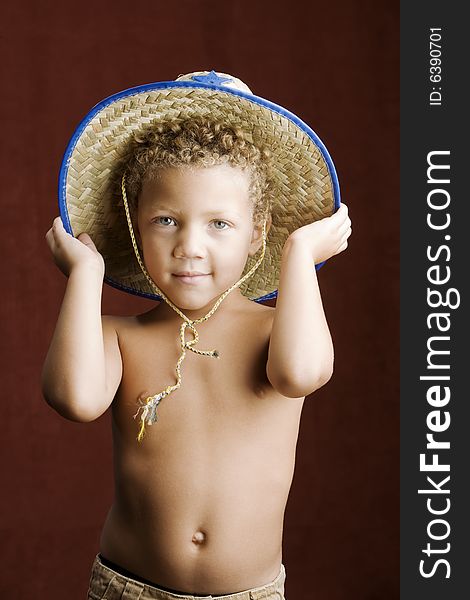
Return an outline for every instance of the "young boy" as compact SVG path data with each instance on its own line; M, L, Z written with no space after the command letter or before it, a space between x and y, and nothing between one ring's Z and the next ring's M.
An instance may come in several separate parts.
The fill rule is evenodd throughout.
M88 599L167 599L217 596L229 600L284 599L285 568L282 562L282 531L284 512L293 475L298 428L304 398L329 380L333 367L333 347L323 309L314 266L344 250L352 227L344 204L332 215L339 199L333 165L316 135L289 112L257 97L237 78L211 71L189 74L176 80L119 93L97 106L81 124L67 150L61 174L62 212L45 236L56 262L69 281L43 372L43 393L48 403L65 418L85 422L95 420L111 406L114 450L115 498L104 525L90 580ZM100 316L102 279L124 290L162 300L155 308L136 316ZM304 168L301 152L317 152L318 168ZM275 296L278 287L276 309L252 300ZM73 237L69 218L82 233ZM113 135L103 129L115 118Z

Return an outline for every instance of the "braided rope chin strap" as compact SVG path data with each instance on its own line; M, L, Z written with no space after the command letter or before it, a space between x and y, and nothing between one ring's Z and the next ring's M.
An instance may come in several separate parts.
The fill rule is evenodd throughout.
M145 432L145 424L151 425L157 421L157 407L161 400L181 386L181 365L188 350L200 355L219 358L218 350L200 350L195 347L199 340L199 335L194 324L202 323L211 317L225 298L231 291L239 286L256 271L264 258L266 249L266 214L263 223L262 235L263 241L261 253L256 263L247 273L220 296L210 311L204 316L197 319L189 319L158 287L151 278L146 269L139 253L134 233L126 194L125 183L126 174L124 173L121 183L122 194L129 230L135 254L143 273L156 293L176 312L182 317L183 321L180 328L180 336L181 354L176 365L176 383L168 386L160 392L143 400L139 398L138 401L140 405L134 416L134 420L141 409L141 425L137 440L141 443ZM188 327L193 335L193 339L185 341L185 333Z

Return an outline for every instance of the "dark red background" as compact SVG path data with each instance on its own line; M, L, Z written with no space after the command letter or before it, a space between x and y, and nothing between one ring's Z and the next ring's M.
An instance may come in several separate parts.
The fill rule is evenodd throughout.
M335 343L335 372L332 381L305 402L298 445L296 470L285 516L284 555L287 600L386 600L398 598L399 518L398 230L399 218L399 4L397 0L315 2L180 0L172 4L161 1L81 3L77 2L28 1L3 3L1 11L1 172L2 390L1 599L84 600L100 530L113 495L110 413L89 425L65 421L47 406L40 393L40 374L67 281L54 266L44 236L58 212L56 187L61 156L76 125L94 104L110 94L138 84L170 79L193 70L214 69L239 76L254 92L292 110L311 125L329 149L338 170L343 200L348 204L354 228L347 252L330 260L319 273L324 306ZM103 313L130 314L148 309L151 303L104 286Z

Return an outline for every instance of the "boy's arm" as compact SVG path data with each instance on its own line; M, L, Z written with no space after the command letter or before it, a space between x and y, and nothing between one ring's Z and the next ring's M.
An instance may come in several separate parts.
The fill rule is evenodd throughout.
M300 397L308 395L326 383L333 373L334 351L330 333L324 312L316 273L314 265L344 250L347 246L347 239L351 233L350 220L347 214L347 207L343 205L334 216L303 227L290 235L283 248L278 295L270 339L266 371L269 381L277 391L288 397Z
M274 388L286 397L301 397L309 394L326 383L332 375L334 355L332 341L323 308L314 263L308 251L301 245L288 240L283 251L278 295L270 340L267 367L267 376Z
M85 422L98 418L110 406L121 379L122 367L117 335L111 317L101 317L102 274L92 269L79 267L73 270L70 275L57 323L42 371L42 393L48 404L64 417L74 421Z

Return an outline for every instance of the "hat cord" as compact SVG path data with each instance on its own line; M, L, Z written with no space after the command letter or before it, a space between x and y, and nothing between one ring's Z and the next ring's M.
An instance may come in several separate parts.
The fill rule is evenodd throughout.
M124 172L121 183L122 195L130 234L135 254L143 273L156 293L176 312L182 317L183 321L180 327L180 339L181 353L176 365L176 383L168 386L162 391L143 400L139 398L140 406L134 416L134 420L142 408L141 425L137 438L140 443L145 435L145 424L151 425L158 420L157 407L161 400L181 386L181 365L188 349L196 354L218 358L220 353L216 350L200 350L194 347L199 342L199 335L194 324L205 322L211 317L228 294L243 283L246 279L252 275L260 265L264 258L266 249L266 226L267 214L264 215L262 230L262 248L260 256L253 267L241 278L220 296L210 311L204 316L197 319L190 319L162 292L151 278L146 269L139 253L134 233L125 189L126 175ZM194 337L186 342L185 335L186 327L190 329Z

